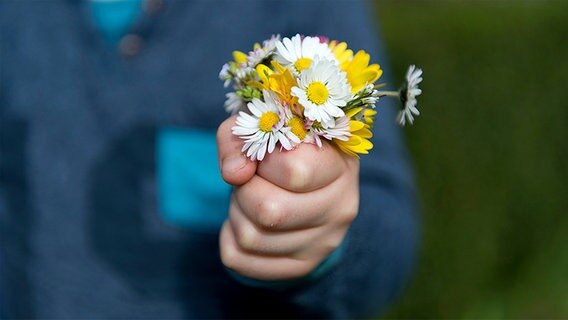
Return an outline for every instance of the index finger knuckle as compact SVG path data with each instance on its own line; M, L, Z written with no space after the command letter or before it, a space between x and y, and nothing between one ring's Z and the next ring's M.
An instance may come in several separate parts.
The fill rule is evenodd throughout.
M235 234L236 240L239 246L243 249L249 251L255 251L259 242L259 235L252 225L240 224L235 228Z
M275 199L268 198L258 203L256 213L257 221L260 227L268 230L277 229L283 224L285 217L285 209L283 203Z
M314 175L314 169L311 165L306 162L298 161L286 161L283 167L284 178L286 185L285 187L291 191L297 192L301 192L308 191L309 187L313 183Z

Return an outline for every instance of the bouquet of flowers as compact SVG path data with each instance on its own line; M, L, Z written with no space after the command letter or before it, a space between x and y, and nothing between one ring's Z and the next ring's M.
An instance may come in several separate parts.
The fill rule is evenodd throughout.
M370 64L370 55L362 50L354 53L345 42L331 41L324 37L298 35L291 38L281 38L277 35L255 46L248 54L238 51L233 52L233 60L223 66L219 76L226 86L233 84L233 92L227 93L225 107L228 112L239 115L231 132L245 141L241 151L252 160L262 160L266 154L274 152L278 144L281 149L290 150L302 143L312 143L322 148L322 139L328 140L345 153L356 157L360 154L367 154L373 146L370 140L376 111L375 106L381 97L398 97L403 105L398 115L398 122L403 126L407 121L413 123L415 115L419 114L416 98L421 92L417 85L422 81L422 70L410 65L403 86L397 91L379 91L380 85L374 85L383 72L378 64Z

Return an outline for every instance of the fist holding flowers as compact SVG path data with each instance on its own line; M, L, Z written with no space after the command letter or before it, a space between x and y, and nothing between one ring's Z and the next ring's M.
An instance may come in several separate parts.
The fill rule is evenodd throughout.
M374 84L383 75L379 64L370 64L370 55L362 50L355 53L344 42L328 41L324 37L296 36L288 38L273 37L256 46L248 55L237 51L233 52L234 60L224 65L220 75L226 86L233 84L234 92L227 93L226 110L236 115L221 124L217 136L222 177L235 187L231 201L229 216L221 232L221 257L226 266L245 276L266 280L290 279L305 276L339 246L358 211L359 195L359 154L367 154L373 146L371 142L376 103L382 96L398 96L405 106L399 115L400 124L418 114L415 96L421 93L417 86L421 79L421 70L412 67L402 88L398 92L378 91ZM278 147L289 152L273 153Z

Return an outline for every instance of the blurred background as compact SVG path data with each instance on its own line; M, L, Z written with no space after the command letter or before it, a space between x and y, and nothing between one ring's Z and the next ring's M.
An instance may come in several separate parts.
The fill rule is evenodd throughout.
M415 276L402 298L384 317L393 318L568 318L568 170L567 166L568 110L568 1L377 1L376 8L396 78L401 80L409 62L424 68L423 94L419 100L419 108L423 113L412 127L405 127L406 136L415 165L421 196L423 219L422 249Z

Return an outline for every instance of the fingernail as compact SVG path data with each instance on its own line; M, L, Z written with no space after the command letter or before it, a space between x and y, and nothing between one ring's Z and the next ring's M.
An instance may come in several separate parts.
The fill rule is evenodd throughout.
M241 155L234 155L236 156L231 156L223 160L222 167L223 172L228 172L232 173L237 171L243 168L246 164L247 163L245 158Z

